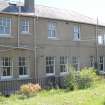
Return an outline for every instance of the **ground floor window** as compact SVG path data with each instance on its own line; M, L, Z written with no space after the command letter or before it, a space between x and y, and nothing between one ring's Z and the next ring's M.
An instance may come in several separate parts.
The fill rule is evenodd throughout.
M105 57L101 56L99 58L99 70L102 71L104 70L104 58Z
M90 67L96 68L95 67L95 57L94 56L90 56Z
M29 75L28 70L29 66L28 68L28 58L24 57L19 57L19 76L22 77L27 77Z
M46 74L49 75L54 75L55 73L55 57L53 56L50 56L46 57Z
M1 65L1 70L2 74L1 78L4 79L8 78L12 78L12 74L13 70L12 72L13 67L12 60L10 57L2 57L1 60L2 64Z
M79 57L74 56L72 57L72 61L73 67L77 70L79 70Z
M69 72L68 71L68 57L66 56L60 56L60 72L61 74Z

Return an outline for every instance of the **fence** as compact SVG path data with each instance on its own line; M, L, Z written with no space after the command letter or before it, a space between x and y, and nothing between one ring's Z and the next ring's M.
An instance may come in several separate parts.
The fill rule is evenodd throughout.
M43 88L55 87L60 86L60 82L61 84L60 79L61 81L60 77L50 77L46 78L42 78L34 79L36 78L32 79L26 79L22 80L18 79L12 80L8 80L0 81L0 92L4 95L9 95L13 93L14 93L19 90L21 85L29 83L32 83L37 84L37 83Z
M45 83L44 84L45 80L44 78L42 79L30 79L18 80L20 79L10 80L0 81L0 92L5 95L11 95L9 94L14 93L18 90L19 90L20 86L24 84L30 83L34 83L34 84L38 83L39 84L43 87L44 87Z

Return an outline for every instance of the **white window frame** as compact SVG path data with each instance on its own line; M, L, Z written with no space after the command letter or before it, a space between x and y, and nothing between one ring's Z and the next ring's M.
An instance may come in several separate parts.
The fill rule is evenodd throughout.
M26 19L22 20L21 21L21 33L24 34L30 33L30 21ZM22 30L23 28L24 26L24 30Z
M19 78L28 78L29 77L29 59L27 57L24 57L24 56L19 56L19 58L18 58ZM22 67L23 69L24 70L25 66L27 69L26 69L27 71L26 72L28 73L26 75L23 74L23 75L20 75L20 67ZM20 60L19 59L21 58L21 65L20 65ZM25 59L25 62L23 61L22 60L24 58ZM24 63L24 65L22 63ZM24 71L23 72L24 72Z
M68 74L68 57L66 56L60 56L60 75L64 75ZM61 72L61 68L62 66L64 70L62 71L64 72Z
M13 78L13 61L11 57L3 57L1 58L1 64L2 66L1 66L1 72L2 72L1 79L12 79ZM10 76L3 76L3 68L8 68L8 67L10 68ZM8 62L9 66L6 66L5 64L6 64L6 62L5 59L8 59L9 62ZM3 64L4 64L4 65ZM6 72L7 72L7 71Z
M105 72L104 70L104 56L100 56L99 59L99 68L101 64L102 66L103 64L103 70L100 70L100 67L99 70L101 72ZM102 63L100 57L101 58L103 59L102 62L103 61Z
M80 60L79 62L80 57L74 56L72 58L72 63L74 67L78 67L76 69L78 72L80 69Z
M76 25L74 25L74 33L73 40L76 41L80 41L80 25L78 24Z
M52 76L55 75L55 61L56 61L56 59L55 56L46 56L46 76ZM53 66L53 73L47 73L47 67L49 67L50 68L51 66ZM50 57L54 59L49 60ZM49 61L53 64L49 64ZM47 60L48 59L48 61ZM53 63L52 62L53 62Z
M3 27L4 33L2 33L2 34L0 33L0 37L8 37L11 36L11 18L8 17L0 17L1 21L2 24L0 24L1 27ZM9 27L9 33L7 34L5 30L6 30L6 27ZM10 23L9 26L7 26L7 21L9 19L10 22L9 23ZM6 26L3 25L4 24L4 21L6 22ZM4 19L6 19L4 20Z
M48 22L48 39L56 39L57 35L57 30L56 32L57 24L56 22ZM55 34L54 35L54 33L55 33Z
M94 56L90 56L90 67L96 68L95 67L95 57Z

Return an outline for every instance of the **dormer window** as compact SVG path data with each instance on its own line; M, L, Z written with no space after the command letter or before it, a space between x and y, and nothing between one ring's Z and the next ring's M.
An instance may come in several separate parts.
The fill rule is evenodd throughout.
M4 17L0 17L0 36L5 36L10 35L11 31L11 19L9 18Z

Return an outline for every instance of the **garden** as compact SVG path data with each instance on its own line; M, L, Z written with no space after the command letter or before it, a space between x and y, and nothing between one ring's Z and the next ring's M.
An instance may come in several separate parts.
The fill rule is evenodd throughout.
M64 88L56 88L58 89L51 88L47 90L40 88L42 87L38 84L30 84L32 83L26 84L21 86L19 91L9 97L6 97L1 95L0 98L0 105L105 105L105 84L104 75L103 77L98 74L95 69L91 68L84 68L80 71L79 72L73 69L69 72L69 74L65 77L64 82Z

